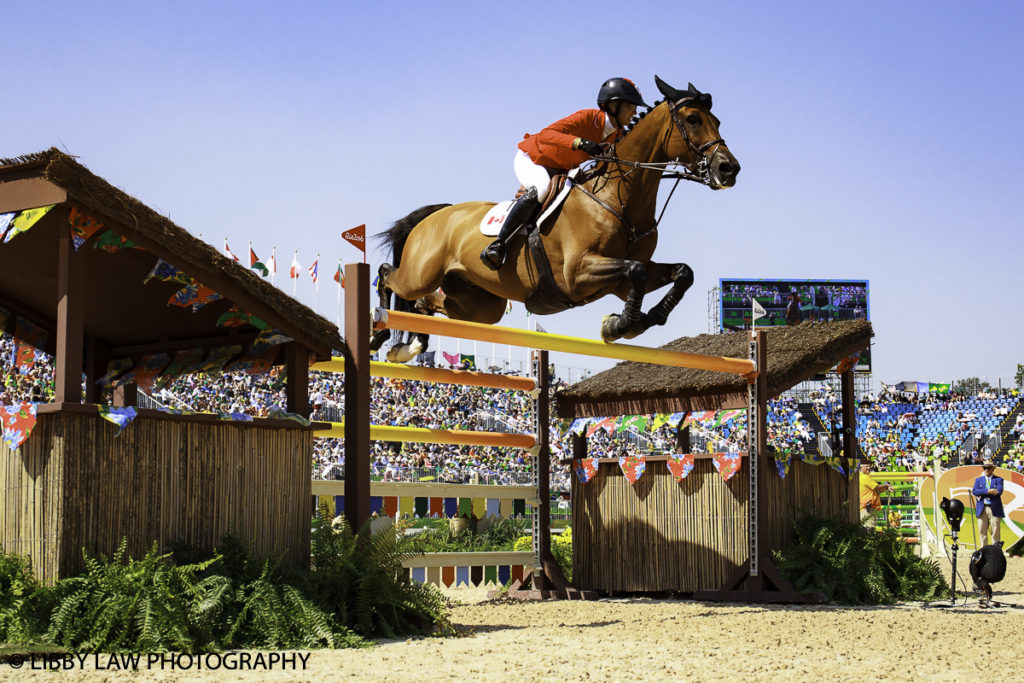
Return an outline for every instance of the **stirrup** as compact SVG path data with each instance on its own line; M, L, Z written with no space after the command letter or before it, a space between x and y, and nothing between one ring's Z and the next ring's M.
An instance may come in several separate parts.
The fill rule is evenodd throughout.
M480 255L481 262L490 269L496 271L500 269L506 260L506 253L505 244L500 240L495 240L482 251Z

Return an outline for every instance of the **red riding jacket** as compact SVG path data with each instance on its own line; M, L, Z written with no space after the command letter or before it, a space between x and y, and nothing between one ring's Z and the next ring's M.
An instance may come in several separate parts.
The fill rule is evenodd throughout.
M529 156L534 163L559 172L565 172L591 158L587 153L572 149L572 144L577 137L599 143L603 142L616 143L622 135L622 129L617 129L605 138L604 133L606 114L598 109L582 109L550 125L535 135L526 134L518 147Z

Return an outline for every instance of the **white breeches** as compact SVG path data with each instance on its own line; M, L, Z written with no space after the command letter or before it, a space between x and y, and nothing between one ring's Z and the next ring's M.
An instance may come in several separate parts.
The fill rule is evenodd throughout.
M534 163L526 153L518 149L514 161L514 171L518 180L527 190L532 187L536 188L538 198L541 202L546 198L550 185L550 177L547 169Z

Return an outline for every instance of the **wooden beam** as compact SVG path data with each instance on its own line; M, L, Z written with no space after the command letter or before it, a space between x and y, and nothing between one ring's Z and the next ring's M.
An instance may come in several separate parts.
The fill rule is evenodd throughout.
M294 413L309 418L310 414L310 408L308 392L309 378L309 349L296 342L289 342L285 349L286 383L285 387L287 412Z
M133 357L163 352L241 344L246 347L258 336L257 332L236 332L221 336L201 337L154 342L150 343L115 346L111 346L108 350L110 358Z
M64 189L41 177L28 177L12 180L8 179L0 181L0 213L6 213L62 203L66 200L67 196ZM38 173L38 170L32 172Z
M357 533L370 518L370 421L367 417L370 407L370 379L371 375L369 342L371 333L369 315L370 291L368 263L346 264L345 273L345 312L344 331L346 350L346 359L351 365L345 369L345 390L346 412L353 416L345 422L345 515L352 529Z
M69 230L65 227L58 234L57 301L57 322L55 372L55 390L54 403L77 403L82 401L81 385L84 362L83 346L84 340L84 259L81 255L76 254Z

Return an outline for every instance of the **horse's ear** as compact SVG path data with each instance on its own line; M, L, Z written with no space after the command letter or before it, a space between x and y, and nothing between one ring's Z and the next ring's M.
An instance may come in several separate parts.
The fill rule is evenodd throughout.
M684 93L674 88L666 83L655 74L655 81L658 89L665 97L665 98L671 102L675 102L682 98Z
M710 111L712 107L712 96L708 93L703 93L696 88L692 83L688 83L688 95L699 105Z

